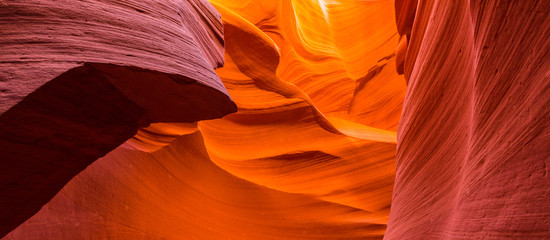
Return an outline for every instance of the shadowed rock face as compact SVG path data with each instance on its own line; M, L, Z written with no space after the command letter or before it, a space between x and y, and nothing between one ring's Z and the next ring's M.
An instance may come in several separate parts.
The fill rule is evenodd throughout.
M231 108L231 101L221 103L225 90L216 91L216 84L205 83L212 92L196 86L209 77L207 72L201 72L201 78L171 71L163 71L165 67L184 68L190 59L183 59L198 49L202 54L216 45L203 49L199 47L174 56L176 63L164 62L149 69L138 61L123 64L109 61L86 64L83 68L92 71L142 112L136 113L136 125L123 134L117 134L121 141L137 131L134 137L92 164L73 179L39 212L8 235L5 239L82 238L118 238L215 239L226 238L249 239L355 239L382 238L386 227L394 179L395 133L405 89L404 79L395 72L394 53L398 41L391 2L327 6L301 1L271 3L267 1L245 3L237 1L215 3L223 18L226 56L207 55L216 60L226 58L225 67L217 72L239 109L238 113L213 121L199 121L193 114L198 113L205 119ZM342 30L326 21L345 23L354 18L373 23L384 16L383 28L371 27L367 31L352 23ZM172 10L160 8L148 10L148 14L173 16ZM151 34L155 45L164 46L169 44ZM351 30L359 33L353 40L345 38ZM143 12L132 9L131 17L141 16ZM186 87L179 89L168 82L176 82ZM203 41L217 39L210 36L202 36ZM320 32L312 31L308 25L318 27ZM286 18L286 12L290 12L296 17ZM201 96L209 97L201 106ZM350 15L345 13L353 9L358 11ZM161 61L170 58L160 54ZM133 81L120 81L125 76ZM159 49L171 53L172 48ZM91 156L83 166L94 160ZM249 9L264 9L254 12Z
M0 152L1 165L0 172L0 235L3 236L34 214L46 203L73 177L98 158L103 156L136 134L139 129L155 122L193 122L204 119L217 118L237 110L212 68L223 64L222 30L219 16L212 7L203 3L183 1L170 3L100 2L7 1L0 4L0 27L2 51L0 58L1 79ZM172 19L159 15L158 8L165 9Z
M426 1L390 1L228 0L196 1L93 1L63 4L44 1L12 1L0 3L0 29L2 48L0 58L1 79L0 154L3 165L0 222L5 239L406 239L550 238L549 180L550 152L550 97L549 60L550 5L543 1L509 3Z

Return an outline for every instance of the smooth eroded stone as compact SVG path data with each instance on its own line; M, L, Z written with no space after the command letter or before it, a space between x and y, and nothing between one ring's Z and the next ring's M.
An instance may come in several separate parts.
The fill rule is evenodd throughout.
M236 107L213 69L223 65L223 30L219 15L209 3L201 1L4 1L0 5L0 130L0 236L5 235L34 214L58 192L69 180L98 158L103 156L136 134L138 129L156 122L195 122L199 120L217 118L236 111Z

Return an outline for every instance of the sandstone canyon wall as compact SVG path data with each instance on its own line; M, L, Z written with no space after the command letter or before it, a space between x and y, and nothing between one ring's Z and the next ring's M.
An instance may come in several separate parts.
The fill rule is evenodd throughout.
M4 235L34 214L46 203L73 177L98 158L103 156L136 134L137 130L153 122L189 122L220 117L237 109L213 69L223 64L223 27L215 9L205 1L184 1L169 3L162 1L0 1L0 113L0 190L0 235Z
M411 18L408 11L401 11L400 34L411 34L403 70L409 83L398 134L396 179L392 206L386 239L546 239L550 238L550 60L550 1L419 1L415 17ZM411 4L401 0L402 5Z
M1 164L0 235L7 239L456 239L550 238L550 166L550 4L546 1L464 1L246 0L113 1L90 0L86 1L2 1L0 11L0 158Z
M221 22L213 12L199 19L213 21L194 25L202 35L194 35L192 40L219 40L222 32L226 42L208 42L195 48L201 51L212 68L218 66L220 57L215 54L221 43L225 45L225 66L216 72L225 87L217 91L229 94L240 110L219 120L194 122L201 119L155 119L131 129L132 138L82 171L34 216L7 235L6 239L221 239L378 239L383 236L388 218L393 186L396 130L405 89L405 80L395 72L394 51L398 41L395 27L392 2L355 3L321 7L318 2L302 1L261 2L221 1L213 3L222 16ZM210 103L231 112L232 107L216 102L213 93L177 89L172 85L157 91L146 91L156 84L165 87L162 76L151 76L151 83L135 90L144 76L130 76L124 85L116 85L119 91L152 98L137 103L144 104L154 101L197 100L181 115L186 116L208 111ZM139 2L127 2L120 11L130 11L134 18L155 14L177 16L206 10L194 5L192 9L168 8L160 3L151 3L146 6L134 6ZM182 64L159 62L157 68L131 62L117 65L135 65L141 69L128 72L151 70L181 75L215 88L215 83L198 76L187 76L183 71L175 72L161 67ZM107 65L89 64L107 76L128 75L125 69L112 69ZM166 108L159 104L146 110L157 113L176 114L178 107ZM359 19L369 24L380 23L366 31L349 19ZM113 4L109 2L92 1L91 5ZM346 36L354 31L360 34L351 39ZM151 42L144 46L132 46L140 49L150 47ZM182 23L177 17L168 23ZM167 24L156 20L149 24ZM202 119L213 118L203 113ZM224 21L223 31L217 27ZM82 169L73 169L73 175ZM108 21L112 16L102 16ZM152 39L160 44L162 39ZM179 43L166 42L168 46Z

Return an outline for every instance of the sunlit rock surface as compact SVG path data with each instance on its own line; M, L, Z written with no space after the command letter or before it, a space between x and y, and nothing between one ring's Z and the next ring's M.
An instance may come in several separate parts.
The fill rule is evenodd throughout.
M217 72L240 111L219 120L172 124L156 123L141 129L134 137L106 156L98 160L75 178L37 214L7 236L7 239L143 238L192 239L352 239L381 238L386 228L393 186L396 131L406 84L403 77L395 72L394 52L399 40L393 20L393 2L320 5L316 2L253 2L245 3L214 2L223 19L225 40L225 66ZM359 18L366 22L379 22L380 26L362 27L353 24L330 24L335 21L345 23L353 18ZM347 39L348 32L360 33L356 38ZM256 7L262 11L249 11ZM290 12L293 18L284 17Z
M2 102L7 111L0 116L2 152L10 160L1 183L6 185L1 204L3 216L5 239L379 239L548 238L550 225L549 130L550 101L549 56L550 5L542 0L525 3L494 3L466 1L454 5L447 1L253 0L216 0L198 1L84 1L77 4L15 1L3 2L0 17L3 48L1 54ZM33 207L21 203L26 197ZM22 184L33 187L22 192ZM41 80L29 81L36 74ZM61 70L47 70L50 65Z

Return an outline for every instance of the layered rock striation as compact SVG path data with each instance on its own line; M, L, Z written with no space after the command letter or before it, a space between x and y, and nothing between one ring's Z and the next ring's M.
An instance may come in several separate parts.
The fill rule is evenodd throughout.
M0 70L0 157L2 164L0 171L0 236L5 235L34 214L57 193L67 182L90 164L131 138L139 129L155 122L188 122L221 117L237 109L213 69L223 64L223 28L217 12L205 1L177 1L168 3L163 1L54 1L3 1L0 5ZM90 189L82 189L83 195Z
M76 2L10 1L0 2L0 111L0 155L1 163L0 235L7 239L455 239L549 238L550 162L550 52L550 4L542 0L526 2L448 1L250 0L132 1L89 0Z
M546 239L550 237L550 194L549 190L550 138L550 38L550 5L548 1L515 2L511 1L419 1L414 19L406 9L410 1L400 1L401 15L397 17L400 34L410 36L404 64L404 73L409 82L398 133L395 188L386 239Z

